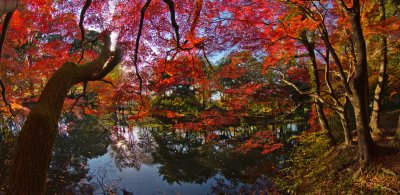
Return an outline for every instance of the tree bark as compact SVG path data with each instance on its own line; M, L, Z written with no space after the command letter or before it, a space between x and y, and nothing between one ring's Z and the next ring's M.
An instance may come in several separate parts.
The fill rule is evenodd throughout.
M366 44L364 39L363 34L361 23L360 12L360 7L359 0L353 0L353 7L347 11L349 16L352 28L353 34L353 38L357 52L356 56L357 58L357 62L355 66L355 72L353 80L350 83L353 92L353 96L351 99L354 108L356 127L358 139L358 146L359 158L361 166L364 167L370 162L371 158L371 153L373 142L370 131L369 122L369 118L368 107L369 103L368 82L368 74L367 59Z
M0 0L0 15L1 15L12 12L18 7L18 0Z
M14 161L8 182L8 194L44 194L45 190L47 174L53 146L57 132L57 124L61 113L64 100L69 90L74 84L86 81L98 80L105 76L109 72L119 63L122 57L119 49L115 54L113 58L106 64L111 56L111 52L109 48L111 43L108 32L105 38L105 45L101 53L98 58L86 64L80 65L70 62L64 63L54 74L49 80L40 96L38 101L28 116L19 136Z
M383 35L381 36L380 45L380 59L379 76L377 85L375 89L372 110L370 124L371 127L373 132L379 133L383 133L383 129L380 128L379 120L380 114L381 101L384 88L384 87L386 83L386 72L388 60L387 59L387 41L386 37ZM385 14L386 14L385 9L385 0L380 0L380 20L383 21L386 19Z
M349 102L348 98L346 98L344 105L344 109L342 113L339 114L343 129L345 140L345 145L350 146L354 144L352 137L352 136L349 124L348 118L348 114L347 109Z

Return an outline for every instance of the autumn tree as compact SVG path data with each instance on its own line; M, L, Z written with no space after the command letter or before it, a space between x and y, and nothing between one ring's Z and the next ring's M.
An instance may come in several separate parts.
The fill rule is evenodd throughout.
M105 43L104 47L98 58L86 64L80 65L70 62L66 63L58 69L56 73L50 78L33 109L31 111L22 129L18 139L18 144L16 149L15 162L10 174L9 185L9 193L21 194L29 192L41 194L44 192L48 166L50 159L55 137L57 130L58 119L61 113L64 100L71 86L78 83L102 79L109 72L122 60L122 53L118 49L113 55L110 50L111 40L109 32L105 32L102 38ZM31 147L25 147L26 144ZM112 58L109 62L110 57Z
M82 65L71 62L67 62L59 68L49 80L34 107L29 114L19 136L13 167L12 167L9 180L9 188L8 190L10 194L30 194L28 193L40 194L44 193L48 167L57 129L58 120L62 110L64 100L69 90L73 85L78 83L99 80L108 74L122 59L122 52L119 48L114 52L110 51L111 41L111 31L105 31L97 38L104 41L103 49L96 59Z

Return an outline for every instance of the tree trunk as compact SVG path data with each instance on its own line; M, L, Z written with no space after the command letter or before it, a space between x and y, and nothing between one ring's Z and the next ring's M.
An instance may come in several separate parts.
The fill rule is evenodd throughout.
M337 143L336 142L333 136L330 128L328 124L327 119L323 111L323 107L322 107L321 103L317 102L316 104L315 102L316 111L317 113L320 126L322 128L326 135L329 141L329 145L332 146L333 146ZM313 101L317 101L319 100L315 100Z
M30 113L25 123L19 136L14 163L9 180L9 194L44 194L49 163L51 158L51 154L57 131L57 124L61 112L64 99L67 94L69 89L74 83L74 77L79 71L77 67L74 68L72 63L66 63L51 78L46 86L33 110Z
M12 12L13 11L17 8L18 4L18 0L0 0L0 15L1 15Z
M111 43L109 35L107 33L104 48L98 58L86 64L80 65L71 62L67 62L62 65L49 80L40 96L38 101L28 116L26 121L19 136L14 161L8 182L8 194L44 194L45 190L47 174L51 157L53 146L57 132L57 126L65 98L71 86L77 83L92 80L97 80L102 78L111 71L113 67L120 62L122 55L119 50L108 64L104 66L110 57L111 53L109 48Z
M339 116L342 124L345 140L345 145L349 146L354 144L353 139L352 141L352 136L349 124L348 115L347 106L348 108L348 98L346 98L344 105L344 109L342 113L339 113Z
M383 35L381 36L380 45L380 58L379 77L377 85L375 89L374 96L370 125L371 127L373 132L382 133L383 133L383 131L380 127L379 120L380 114L380 110L382 95L386 81L386 69L388 61L387 58L387 41L386 37ZM385 0L380 0L380 20L383 21L386 19L385 16Z
M351 82L351 86L353 93L353 97L351 98L354 109L356 126L357 134L358 136L359 158L361 166L364 167L370 162L371 158L371 151L373 143L370 132L368 110L369 101L368 90L368 77L366 45L363 35L360 16L360 7L359 0L353 0L353 7L348 11L348 15L349 15L353 33L353 38L357 52L357 62L355 66L355 74L353 79Z
M305 47L307 48L308 54L312 63L311 64L310 69L310 73L313 89L318 96L320 96L320 82L317 63L315 54L314 50L315 50L314 44L309 41L307 37L306 31L304 31L301 35L302 42ZM317 98L314 98L314 102L320 126L322 128L326 135L328 139L331 146L335 145L335 141L330 128L325 114L323 110L323 107L321 103Z

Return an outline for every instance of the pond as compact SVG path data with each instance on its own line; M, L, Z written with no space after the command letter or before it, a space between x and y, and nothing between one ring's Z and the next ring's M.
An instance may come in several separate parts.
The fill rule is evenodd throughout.
M229 134L224 131L215 132L221 139L214 141L205 141L203 132L193 132L173 131L167 128L117 126L105 125L92 116L78 121L73 122L64 120L60 126L61 132L57 137L49 172L47 190L48 194L170 194L227 194L250 193L268 189L274 186L271 180L282 165L286 146L279 150L266 155L261 155L259 151L252 151L245 154L236 151L237 146L240 142L241 132L246 131L243 127ZM292 123L273 126L263 128L275 128L276 136L280 142L288 142L286 138L305 129L305 125ZM251 127L250 131L260 127Z

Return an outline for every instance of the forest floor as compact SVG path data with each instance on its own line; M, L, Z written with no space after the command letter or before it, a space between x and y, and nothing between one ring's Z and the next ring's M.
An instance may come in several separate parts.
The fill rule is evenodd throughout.
M321 133L316 132L312 133L305 133L299 136L298 143L293 149L293 155L287 163L286 168L282 170L282 175L276 181L277 192L282 193L291 193L301 194L305 193L320 194L400 194L400 141L395 139L395 133L400 112L400 110L393 111L384 113L381 118L383 129L387 132L383 135L373 137L376 143L383 147L378 154L374 156L372 161L365 169L361 169L358 160L356 146L347 147L342 144L333 148L329 147L325 136Z

